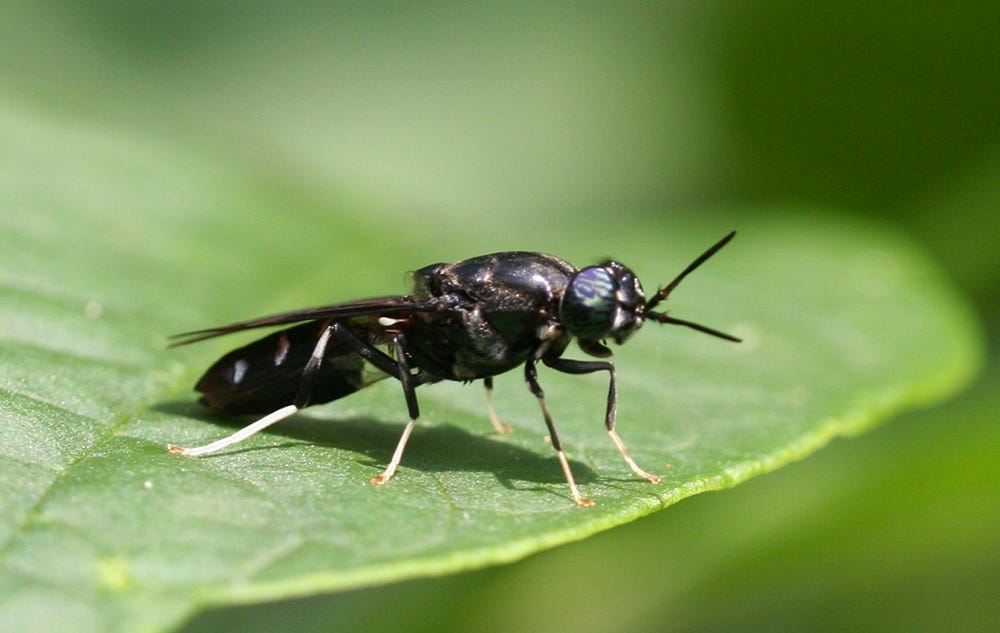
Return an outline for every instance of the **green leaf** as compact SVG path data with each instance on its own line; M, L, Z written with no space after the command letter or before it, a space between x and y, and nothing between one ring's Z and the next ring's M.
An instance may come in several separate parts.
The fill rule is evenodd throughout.
M444 573L508 561L621 524L702 491L724 488L808 454L837 435L858 433L899 410L943 398L966 382L978 363L977 325L934 267L905 240L878 227L826 216L807 223L728 212L702 218L552 215L528 227L496 216L453 221L426 209L412 216L380 212L227 157L201 157L182 148L4 108L0 121L0 423L0 615L12 630L160 630L177 624L205 605L273 599ZM167 454L165 443L198 444L223 436L241 422L212 417L195 405L190 386L213 358L248 338L232 337L167 351L163 335L296 307L399 291L403 271L437 261L516 247L551 251L581 263L615 252L652 287L667 280L733 226L741 232L735 241L682 285L668 303L672 314L738 334L746 340L738 346L681 328L648 326L618 352L619 431L639 464L664 478L657 486L634 478L602 429L606 378L542 372L540 378L582 491L598 505L584 510L571 504L537 407L517 372L497 379L496 409L515 432L496 437L487 421L481 387L447 383L419 390L422 416L395 480L377 489L366 482L386 464L406 419L399 386L387 380L343 401L310 410L219 455L198 459Z

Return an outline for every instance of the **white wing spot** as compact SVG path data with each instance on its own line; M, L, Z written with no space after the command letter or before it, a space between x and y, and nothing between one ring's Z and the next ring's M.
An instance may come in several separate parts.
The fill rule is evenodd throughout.
M243 379L250 364L244 359L240 359L234 364L232 380L232 384L239 384Z
M289 338L285 335L282 335L279 339L277 348L273 357L273 362L275 366L280 366L286 359L290 346Z

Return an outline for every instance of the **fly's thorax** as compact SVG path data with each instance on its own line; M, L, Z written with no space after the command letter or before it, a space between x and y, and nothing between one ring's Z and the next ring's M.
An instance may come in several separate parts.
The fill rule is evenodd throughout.
M555 305L576 269L566 260L544 253L520 251L494 253L451 263L429 265L411 273L411 286L413 295L420 299L452 297L457 300L476 302L489 311L521 311L533 309L550 309L553 315Z
M406 273L405 278L406 284L410 290L410 295L416 299L421 300L425 300L442 295L441 281L442 277L440 270L448 265L441 262L423 267L417 270L412 270Z

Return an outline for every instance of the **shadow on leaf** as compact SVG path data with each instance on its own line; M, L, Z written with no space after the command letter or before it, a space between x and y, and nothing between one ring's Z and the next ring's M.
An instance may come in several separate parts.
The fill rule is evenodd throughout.
M548 484L565 483L550 444L539 441L538 451L526 449L507 441L506 437L486 430L481 435L453 425L428 422L417 425L407 445L400 468L429 472L492 472L506 488L524 488L513 485L515 481ZM364 465L373 467L373 476L387 464L403 430L403 424L389 423L366 417L331 419L311 417L308 412L301 412L261 432L265 436L280 436L304 443L344 450L365 455ZM153 409L166 414L187 417L232 429L238 429L253 421L254 417L218 415L188 401L172 401L155 405ZM284 442L265 446L248 446L238 445L220 452L218 456L261 451L280 450L295 444ZM590 483L597 479L594 470L575 460L571 466L578 483ZM484 429L489 428L488 422L484 421ZM405 478L405 471L396 474Z

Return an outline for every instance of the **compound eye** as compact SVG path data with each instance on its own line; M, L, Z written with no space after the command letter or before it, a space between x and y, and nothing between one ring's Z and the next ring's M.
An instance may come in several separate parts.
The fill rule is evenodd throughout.
M617 291L617 281L611 272L603 266L591 266L581 270L572 277L560 303L560 317L567 330L572 334L582 340L599 340L607 336L613 328L618 310Z

